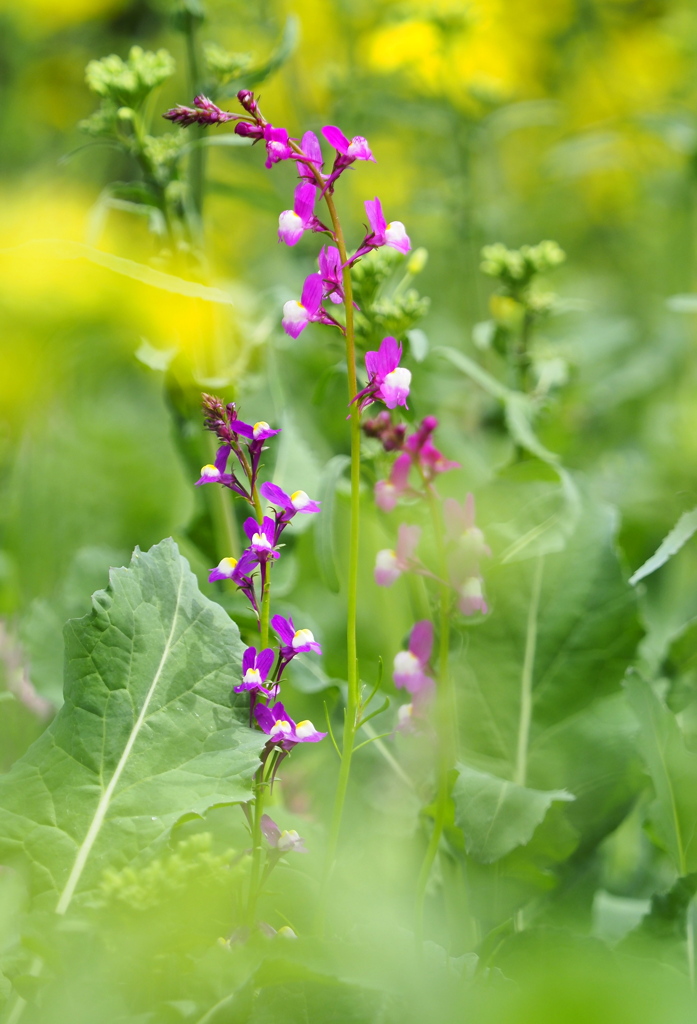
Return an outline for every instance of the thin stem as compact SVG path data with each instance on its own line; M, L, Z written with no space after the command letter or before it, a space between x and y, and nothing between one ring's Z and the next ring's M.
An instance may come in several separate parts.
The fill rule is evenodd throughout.
M235 558L239 558L240 548L232 505L229 499L229 491L220 485L208 489L212 505L212 512L215 529L218 536L218 547L223 549L220 557L231 556ZM209 441L209 448L213 458L217 450L215 440L211 434Z
M538 556L534 571L527 623L525 647L521 680L520 709L514 782L522 787L526 784L528 747L532 713L532 697L533 679L537 634L537 625L543 573L543 556Z
M457 758L457 710L455 694L449 669L451 592L447 580L447 557L442 517L437 495L431 486L427 484L427 491L437 548L441 581L439 589L439 661L438 684L436 695L436 719L438 738L438 782L434 826L417 881L415 907L415 931L418 950L423 947L423 922L425 894L432 867L438 852L446 818L449 796L449 773Z
M201 234L201 222L203 206L205 170L205 147L198 145L193 145L190 150L189 163L189 178L191 198L197 221L196 228L197 234ZM190 94L196 96L200 90L201 85L198 55L197 24L196 18L190 15L186 19L185 37ZM202 138L204 130L197 126L194 130L195 141Z

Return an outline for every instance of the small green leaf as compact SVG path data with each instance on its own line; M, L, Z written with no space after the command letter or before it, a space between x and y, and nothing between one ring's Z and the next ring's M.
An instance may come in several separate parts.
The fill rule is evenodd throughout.
M697 508L696 508L682 514L676 525L663 540L656 551L630 578L630 584L634 585L661 567L687 543L697 531Z
M456 823L464 832L466 852L482 863L490 863L503 857L516 848L527 844L555 801L568 802L575 800L573 796L565 790L542 791L525 787L458 763L458 776L453 789Z

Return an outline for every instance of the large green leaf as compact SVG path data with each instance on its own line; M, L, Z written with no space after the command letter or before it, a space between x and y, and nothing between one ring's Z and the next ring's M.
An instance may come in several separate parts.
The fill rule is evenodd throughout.
M491 614L468 631L466 652L455 672L466 765L454 790L458 825L463 830L469 854L483 863L493 862L525 847L557 802L565 799L564 791L576 798L572 804L557 804L555 816L564 816L577 832L577 842L592 847L616 826L642 783L632 746L635 727L620 696L620 684L641 635L632 588L625 582L614 547L615 518L610 509L587 508L563 551L534 559L496 565L485 572ZM569 842L567 857L575 845Z
M453 797L455 804L455 821L464 833L466 851L479 862L490 863L503 857L517 847L527 844L555 801L573 801L574 797L564 790L544 791L534 790L460 764L456 767L459 773L453 789Z
M165 540L146 553L136 549L129 569L111 570L109 588L94 595L92 611L84 618L70 621L65 628L65 704L47 731L0 782L0 860L28 861L33 893L62 914L75 897L92 890L106 867L117 868L151 855L179 817L188 812L200 813L213 804L245 800L264 738L245 724L245 711L236 707L232 689L240 669L242 647L237 629L221 608L200 594L195 578L172 540Z
M659 842L670 855L676 870L681 877L697 870L697 753L688 749L676 717L660 699L646 681L635 676L626 682L630 702L640 724L641 734L641 750L654 786L656 798L649 810L653 832Z

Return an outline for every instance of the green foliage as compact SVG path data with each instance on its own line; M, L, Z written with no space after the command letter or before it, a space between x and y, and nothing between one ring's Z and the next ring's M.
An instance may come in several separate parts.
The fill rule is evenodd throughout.
M391 335L400 340L406 340L409 331L417 325L428 313L430 300L419 295L415 288L410 286L415 277L424 270L427 260L426 250L420 248L408 257L390 248L384 247L370 252L355 264L351 270L355 297L360 310L356 312L356 337L365 348L377 347L384 336Z
M161 49L156 52L145 51L139 46L132 46L125 61L115 54L88 63L85 74L86 81L90 89L102 98L109 100L121 107L139 107L151 91L169 78L175 72L175 61L166 49Z
M2 857L25 865L30 871L32 893L63 914L75 897L94 892L106 867L118 870L128 863L153 854L178 818L187 813L202 813L210 804L245 800L262 744L259 733L251 732L231 702L231 689L242 661L238 632L222 610L201 595L187 565L171 541L164 541L147 553L136 551L129 569L112 570L109 589L95 594L92 611L86 618L72 621L66 629L65 704L50 727L1 782Z

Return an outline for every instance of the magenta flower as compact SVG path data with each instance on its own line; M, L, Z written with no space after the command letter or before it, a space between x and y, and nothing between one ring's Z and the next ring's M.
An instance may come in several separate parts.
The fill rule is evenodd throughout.
M396 688L405 688L410 694L415 694L432 689L434 685L433 679L427 674L428 662L431 656L433 643L433 626L429 620L421 620L415 624L411 631L408 650L399 652L395 657L393 678Z
M319 742L328 734L317 731L311 722L307 720L296 724L287 713L282 703L278 702L272 708L257 704L254 709L254 714L263 732L269 736L269 742L284 751L289 751L299 743L304 742Z
M408 481L412 463L411 455L403 451L397 458L393 464L389 479L379 481L375 484L374 495L377 506L383 511L390 512L395 508L399 496L408 490Z
M201 468L199 479L195 482L195 486L200 486L211 483L219 483L243 497L248 498L247 492L238 480L234 473L226 472L227 464L231 449L230 445L223 445L218 448L215 458L214 464L207 464Z
M167 119L182 126L187 127L195 123L205 127L238 119L242 115L238 115L223 111L204 95L198 95L194 98L193 107L187 107L183 105L179 105L165 112L162 116Z
M250 692L263 695L269 699L273 693L263 685L266 681L275 659L275 654L272 648L267 648L257 653L256 647L247 647L244 652L242 664L243 677L242 683L234 687L234 693Z
M289 138L287 130L282 128L275 128L269 124L265 124L263 128L263 137L265 141L267 153L267 158L265 162L265 166L268 170L276 163L291 158L293 152L289 142Z
M308 852L304 844L304 840L296 830L281 830L269 815L263 814L260 823L262 833L270 846L282 853L293 852L304 853Z
M337 126L327 126L322 129L323 136L337 152L333 167L324 187L332 192L334 183L344 170L356 160L368 160L376 163L366 139L360 136L356 136L349 140Z
M256 562L262 563L279 557L279 552L275 550L276 534L274 521L269 517L265 516L261 524L253 517L249 517L245 522L243 528L250 541L250 546L248 550L252 552Z
M391 247L404 254L410 251L411 244L404 225L401 221L386 222L379 198L365 201L365 208L371 230L365 237L358 250L351 258L349 262L352 263L371 250L383 246Z
M255 612L258 612L253 580L249 574L254 570L258 561L249 549L241 555L239 560L229 557L223 558L215 569L211 570L208 578L209 582L229 579L240 589L250 602Z
M440 473L461 467L458 462L447 460L439 450L432 443L432 435L438 425L438 419L433 416L426 416L415 433L409 436L405 442L405 449L411 454L425 481L430 482Z
M382 400L390 410L399 405L406 406L412 374L407 368L399 366L403 347L392 337L385 337L382 342L378 351L367 351L364 362L370 379L368 385L356 395L353 401L358 401L360 411L376 400Z
M271 625L281 641L281 646L279 652L283 668L296 654L313 652L321 656L322 652L320 644L315 641L313 633L308 629L295 630L292 618L287 619L278 614L271 619Z
M315 215L314 210L317 192L316 186L308 182L299 184L295 189L293 210L287 210L280 213L278 235L280 240L284 241L287 245L292 246L298 242L306 230L322 232L328 230Z
M298 154L294 154L294 158L298 163L298 171L301 177L309 178L315 181L315 176L313 172L313 165L320 173L323 166L323 158L319 142L314 132L308 130L302 137L301 143L302 157Z
M412 568L412 557L419 540L421 532L421 527L401 524L399 528L396 550L384 549L377 553L374 574L375 582L380 586L390 586L405 572Z
M327 246L322 248L318 256L319 269L323 285L323 296L336 304L344 301L342 266L339 250L334 246Z
M288 517L287 522L299 512L305 513L314 512L319 512L319 502L314 502L305 494L304 490L294 490L293 495L287 495L284 489L276 483L263 483L259 489L259 494L273 505L279 505Z
M339 326L325 311L322 307L323 284L321 274L315 273L307 277L304 284L300 301L290 300L284 304L283 311L282 325L287 334L294 338L298 337L310 322L316 322Z

